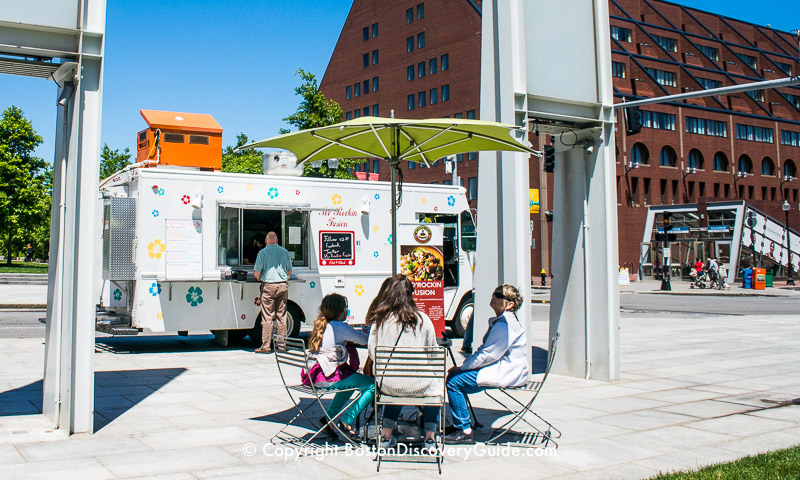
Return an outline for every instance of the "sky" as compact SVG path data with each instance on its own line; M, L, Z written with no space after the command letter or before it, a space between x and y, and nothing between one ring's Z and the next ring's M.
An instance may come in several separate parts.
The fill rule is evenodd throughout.
M211 114L223 128L223 145L233 145L240 131L253 140L275 136L281 127L288 127L281 119L295 112L299 102L293 91L300 81L295 74L299 67L311 72L321 80L353 0L267 0L255 1L233 0L220 1L198 0L108 0L106 32L101 140L112 149L130 148L135 156L135 133L147 127L138 110L149 109ZM55 134L57 88L51 80L0 75L0 111L11 105L20 106L44 141L35 154L52 162ZM800 29L800 2L793 0L764 0L757 3L741 0L680 0L676 3L787 31Z

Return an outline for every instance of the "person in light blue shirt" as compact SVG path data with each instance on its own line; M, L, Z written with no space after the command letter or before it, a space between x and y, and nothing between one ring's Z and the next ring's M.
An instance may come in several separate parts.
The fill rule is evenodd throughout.
M266 245L257 255L254 267L254 275L257 281L262 282L260 287L261 297L262 345L254 352L259 353L271 353L273 322L277 320L278 325L277 334L285 337L287 328L286 313L286 305L288 297L288 280L292 270L292 262L288 251L278 244L278 239L275 232L268 232L265 241Z

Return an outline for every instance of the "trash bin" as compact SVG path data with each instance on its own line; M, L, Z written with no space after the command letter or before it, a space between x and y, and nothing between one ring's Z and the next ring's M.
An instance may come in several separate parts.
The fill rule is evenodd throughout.
M752 269L750 268L744 268L743 271L743 288L747 289L752 288L753 288L752 281Z
M767 270L766 273L766 279L765 286L768 287L773 287L774 270Z
M753 268L753 275L754 279L753 284L753 288L757 290L764 290L766 285L766 269L762 268Z

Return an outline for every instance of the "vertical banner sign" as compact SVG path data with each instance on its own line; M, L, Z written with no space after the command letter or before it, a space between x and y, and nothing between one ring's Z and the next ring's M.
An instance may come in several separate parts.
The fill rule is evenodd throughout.
M530 213L539 213L540 209L539 189L529 189Z
M409 278L414 285L414 299L418 309L428 315L432 321L437 337L442 337L445 330L444 305L444 290L443 273L444 269L443 246L443 232L444 226L440 224L400 224L400 251L399 272Z

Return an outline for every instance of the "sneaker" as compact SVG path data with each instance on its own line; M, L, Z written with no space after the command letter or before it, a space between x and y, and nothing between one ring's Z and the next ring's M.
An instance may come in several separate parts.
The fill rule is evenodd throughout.
M324 417L319 419L318 423L320 427L325 427L321 431L322 434L328 437L333 439L338 438L334 430L328 422L328 420Z
M424 449L425 452L431 455L436 455L438 452L438 446L435 440L433 439L426 439L423 445Z
M381 436L380 441L379 447L384 450L393 448L397 446L397 441L396 437L393 436L387 440L384 436Z
M470 355L472 352L472 348L470 347L463 347L460 349L460 353L467 355Z
M475 444L474 432L467 434L460 430L458 431L446 436L444 440L444 444L456 444L454 445L463 444Z

